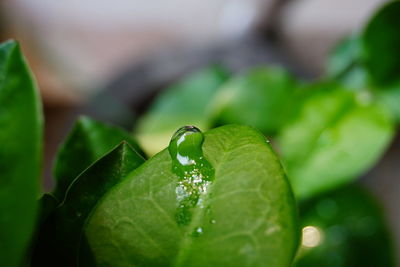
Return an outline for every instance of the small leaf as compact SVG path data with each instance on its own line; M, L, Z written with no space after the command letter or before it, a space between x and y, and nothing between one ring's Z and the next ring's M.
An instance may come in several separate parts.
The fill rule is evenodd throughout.
M400 122L400 82L393 86L384 88L384 90L380 90L378 89L373 91L376 95L379 100L391 111L397 122Z
M120 128L102 123L91 119L87 117L80 117L75 124L73 129L60 149L55 162L54 171L54 176L57 182L56 187L53 193L56 198L61 202L63 201L67 188L78 175L93 163L123 141L127 141L136 151L143 155L143 153L132 136Z
M19 266L28 247L33 231L37 214L38 205L36 201L39 193L39 178L41 170L42 156L42 121L41 105L37 88L31 73L20 50L19 45L14 41L9 41L0 45L0 168L1 172L0 189L0 261L3 266Z
M287 124L279 135L278 142L284 164L286 168L294 190L297 196L301 199L310 197L315 194L331 189L353 180L366 171L379 159L392 139L394 132L393 122L391 117L384 107L370 101L370 96L362 94L357 95L332 84L326 83L317 85L309 90L313 93L308 92L308 97L300 107L297 113Z
M380 207L372 196L362 188L352 185L326 194L313 199L301 205L300 214L303 232L302 245L297 256L297 261L295 266L301 267L326 266L361 267L370 266L385 266L389 267L394 266L394 252L390 235Z
M362 63L361 57L362 47L361 42L359 36L355 35L350 35L340 42L333 50L329 58L328 59L326 73L330 79L334 79L340 82L348 88L355 90L366 89L368 81L368 76L366 71Z
M374 85L377 86L387 86L400 80L399 71L400 73L400 31L399 33L400 25L400 1L391 1L386 4L377 11L368 23L361 36L363 47L363 56L366 67Z
M205 133L202 147L204 156L211 164L215 171L215 176L202 192L202 198L191 208L192 215L189 223L180 223L176 215L179 210L181 179L174 174L170 153L165 150L156 155L132 173L121 183L112 189L95 208L85 227L85 234L97 264L101 266L264 266L289 266L297 249L298 235L296 209L293 196L280 164L264 136L250 127L243 126L227 125ZM189 151L187 146L191 143L196 146L201 139L197 138L188 141L183 150Z
M128 143L124 142L109 153L97 161L78 177L74 181L68 189L65 200L61 204L50 216L42 228L33 261L33 266L75 266L80 245L82 241L82 229L86 219L95 205L102 196L115 185L123 180L129 172L133 170L143 163L144 159L132 149Z
M208 116L207 106L215 94L222 83L228 78L228 74L226 70L220 67L213 66L194 73L168 88L162 92L151 106L147 114L142 117L139 121L135 132L140 143L148 154L153 155L168 145L169 139L172 132L185 125L197 125L201 128L208 128L210 123Z
M333 52L329 59L327 69L327 76L339 82L347 88L351 89L354 91L363 91L372 93L373 97L384 105L390 110L397 121L400 121L400 76L398 82L393 83L390 85L373 85L369 79L369 74L362 59L362 43L357 35L352 35L343 40L333 51Z
M259 67L239 76L234 77L220 89L212 104L212 112L218 125L234 123L249 125L254 127L267 134L275 134L280 128L285 119L286 111L289 107L290 100L297 87L296 82L292 76L281 68L271 68Z

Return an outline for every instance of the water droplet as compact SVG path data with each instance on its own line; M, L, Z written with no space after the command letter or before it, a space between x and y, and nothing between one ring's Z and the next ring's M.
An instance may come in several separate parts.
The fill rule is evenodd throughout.
M202 227L199 227L195 228L195 229L192 234L192 236L197 237L201 236L203 233L203 229Z
M190 223L192 215L192 210L196 205L203 209L203 198L207 193L209 185L211 184L214 178L214 170L210 164L203 155L202 146L204 139L203 133L197 128L193 126L184 126L175 133L171 139L169 146L169 152L172 159L172 170L179 178L175 189L177 202L177 210L176 217L178 224L185 225Z
M307 226L302 229L302 246L304 247L311 248L319 246L321 244L323 237L322 232L318 227L314 226Z

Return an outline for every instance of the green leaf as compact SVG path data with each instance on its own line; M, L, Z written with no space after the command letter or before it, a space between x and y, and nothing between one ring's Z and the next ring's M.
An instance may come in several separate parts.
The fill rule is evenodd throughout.
M377 11L366 26L361 36L363 47L363 56L365 64L373 83L376 86L386 86L391 84L400 80L400 30L400 1L393 1L386 4Z
M128 176L125 180L110 191L95 208L85 227L85 234L98 265L105 266L289 266L297 249L298 234L296 208L291 190L280 164L264 136L250 127L244 126L227 125L204 133L203 154L215 170L215 178L203 193L202 201L193 206L193 215L189 224L181 224L175 216L178 210L180 179L174 174L170 154L165 150L156 155ZM197 137L192 141L197 144Z
M358 90L367 88L368 77L367 73L362 63L361 57L362 49L362 45L359 36L353 34L343 39L332 51L328 59L326 71L327 76L331 79L334 79L340 82L348 88Z
M170 134L180 127L186 125L196 125L204 129L210 127L210 124L207 107L220 85L228 78L228 74L226 70L220 67L213 66L194 73L168 88L161 93L150 107L148 113L143 116L138 122L135 132L140 143L149 155L155 154L168 145Z
M3 266L19 266L29 244L35 223L38 208L37 199L39 192L39 176L41 171L42 155L42 121L41 105L37 88L31 73L21 52L18 44L14 41L9 41L0 45L0 166L1 173L0 188L0 261Z
M216 121L219 125L234 123L249 125L254 127L267 134L275 134L280 128L285 119L286 112L289 107L290 100L297 87L296 82L292 76L281 68L263 67L259 67L251 70L239 76L234 77L225 85L219 91L212 104L212 112Z
M69 187L64 200L60 205L50 216L42 228L35 254L33 264L35 266L75 266L80 245L82 241L82 229L86 219L94 207L102 196L115 185L123 180L129 172L135 169L144 162L143 158L125 142L124 142L109 153L97 161L80 175Z
M384 90L381 90L377 89L373 91L376 95L377 98L391 111L397 122L400 122L400 82L393 86L384 88Z
M394 130L392 118L385 108L380 105L370 101L370 95L352 93L333 84L325 83L313 86L307 93L308 97L299 108L298 112L288 123L279 136L278 143L287 172L296 195L301 199L306 198L326 190L336 187L353 180L366 171L379 159L392 139Z
M43 194L41 198L39 200L39 205L40 211L39 216L38 225L42 225L42 223L44 223L48 217L55 209L60 203L59 202L53 195L49 194L45 193L47 194Z
M130 136L127 132L120 128L102 123L91 119L87 117L80 117L76 122L74 127L59 151L55 162L54 171L54 176L57 182L56 187L53 193L56 198L61 202L63 201L67 188L76 177L89 166L107 153L116 146L123 141L127 141L136 151L143 155L143 153L132 136Z
M397 121L400 121L400 81L390 85L379 86L372 84L369 78L369 74L362 59L362 43L359 37L355 35L351 35L338 44L332 52L332 53L328 60L327 69L327 76L331 79L333 79L339 82L347 88L351 89L354 91L363 91L372 93L373 97L384 105L390 110Z
M372 196L362 188L355 186L349 186L321 196L301 205L301 223L303 231L303 236L302 245L297 256L297 261L296 266L301 267L319 267L332 266L355 267L378 266L385 266L389 267L394 266L394 252L389 232L380 207Z

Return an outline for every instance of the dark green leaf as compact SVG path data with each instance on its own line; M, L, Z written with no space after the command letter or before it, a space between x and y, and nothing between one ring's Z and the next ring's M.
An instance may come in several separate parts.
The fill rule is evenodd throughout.
M280 68L271 68L259 67L239 76L235 77L226 84L219 91L212 105L212 112L216 121L219 125L234 123L249 125L254 127L268 134L275 134L280 128L285 119L286 112L289 107L290 99L297 87L296 81L287 72Z
M376 86L386 86L391 84L400 80L400 27L400 1L393 1L386 4L376 12L365 28L361 36L364 50L363 53L365 64L373 83Z
M215 170L215 178L206 188L202 200L193 207L193 216L188 224L180 224L176 216L179 209L179 178L173 173L171 158L168 150L164 150L149 160L108 193L96 207L87 223L85 234L98 265L103 266L289 266L297 249L298 235L296 208L291 190L278 160L263 136L252 128L244 126L228 125L206 132L202 148L205 157ZM199 139L194 139L195 146Z
M297 257L297 262L296 266L313 267L332 267L336 266L349 267L371 267L382 266L389 267L394 266L394 257L391 239L382 212L380 208L370 194L357 186L350 186L318 197L308 202L301 206L301 222L303 230L303 236L302 245Z
M64 199L65 193L68 187L75 178L90 165L116 146L122 141L126 141L138 152L143 155L143 153L132 136L130 136L127 132L120 128L99 122L86 117L80 117L77 121L73 129L59 151L55 162L54 175L57 183L53 194L60 202Z
M35 254L33 264L35 266L75 266L79 249L82 239L82 229L86 219L100 198L112 187L123 180L129 172L136 168L144 162L143 158L125 142L124 142L96 162L86 170L77 178L74 181L68 189L65 200L61 204L50 216L42 228Z
M153 155L168 145L169 139L172 132L185 125L197 125L204 129L210 127L207 107L220 85L228 78L228 74L226 70L220 67L211 67L194 73L168 88L163 91L151 106L148 113L142 117L137 126L136 131L137 136L141 144L147 153Z
M336 85L326 83L315 86L307 92L308 96L296 114L288 123L280 134L278 141L284 163L296 195L300 198L306 198L322 191L328 190L350 181L356 178L371 167L380 157L392 139L394 130L392 118L383 106L370 102L370 96L364 92L359 95L342 89Z
M38 90L23 56L17 43L13 41L9 41L0 45L0 167L1 173L0 186L0 261L2 266L19 266L25 253L32 235L37 213L37 199L39 192L39 176L41 171L42 151L42 116Z
M39 218L38 222L39 221L38 225L40 225L45 222L48 217L55 209L60 203L59 202L53 195L49 194L44 194L39 200L39 207L40 209Z

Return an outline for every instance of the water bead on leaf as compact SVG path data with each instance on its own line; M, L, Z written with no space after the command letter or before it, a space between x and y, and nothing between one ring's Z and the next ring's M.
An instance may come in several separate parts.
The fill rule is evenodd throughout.
M203 133L197 128L193 126L183 126L172 137L168 148L172 161L172 171L179 177L176 188L177 209L176 218L179 225L186 225L190 223L192 215L192 208L196 206L196 205L202 207L203 199L207 192L207 188L212 182L214 178L214 170L210 163L205 158L203 154L202 147L204 139Z
M191 127L180 130L172 139L170 147L151 158L106 194L95 208L87 222L84 232L96 263L101 266L163 266L186 267L213 266L290 266L297 247L299 230L297 226L295 202L288 183L278 160L262 134L249 127L234 125L227 125L203 133ZM202 182L196 186L191 181L188 173L197 168L202 177ZM194 165L183 165L178 159L177 154L188 159L184 162L194 162ZM187 184L192 185L191 190L183 186ZM80 266L89 266L83 262Z

